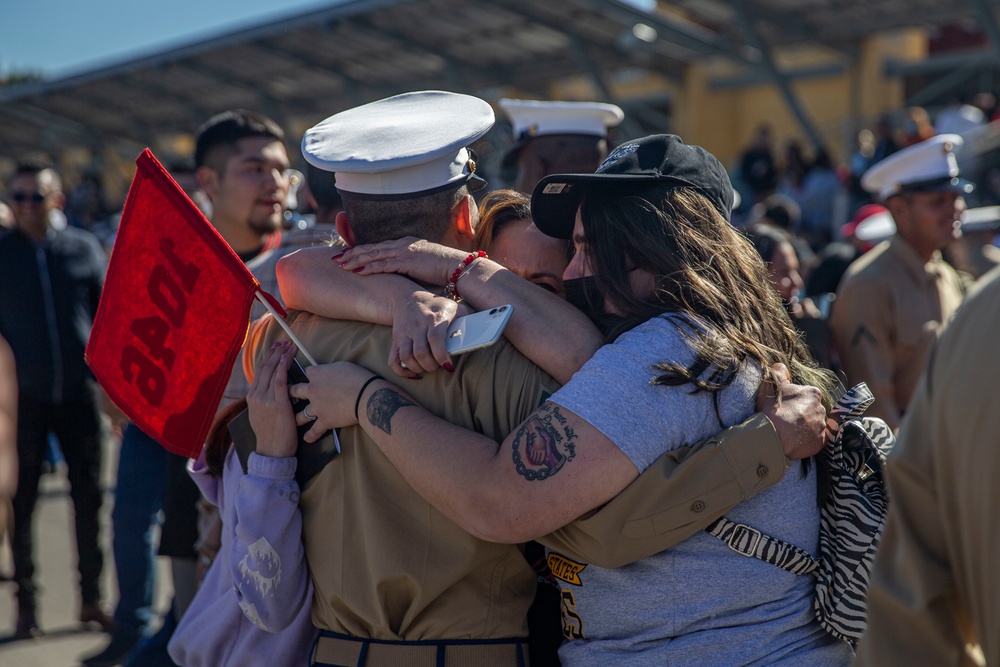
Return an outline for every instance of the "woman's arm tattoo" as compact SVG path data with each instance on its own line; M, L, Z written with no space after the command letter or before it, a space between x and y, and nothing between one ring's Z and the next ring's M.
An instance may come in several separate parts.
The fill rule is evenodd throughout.
M512 455L514 464L518 473L528 480L543 480L557 473L565 463L574 458L576 434L560 411L559 406L546 401L517 431L512 446Z
M394 389L382 388L374 392L368 400L366 409L368 419L372 425L391 435L391 420L393 416L400 408L408 406L415 406L415 403L405 398Z

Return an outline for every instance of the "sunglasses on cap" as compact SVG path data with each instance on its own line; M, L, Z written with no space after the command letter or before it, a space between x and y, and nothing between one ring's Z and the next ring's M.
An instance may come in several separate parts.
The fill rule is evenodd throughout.
M11 199L16 202L21 203L29 201L36 203L44 202L45 196L39 192L28 193L20 192L11 193Z

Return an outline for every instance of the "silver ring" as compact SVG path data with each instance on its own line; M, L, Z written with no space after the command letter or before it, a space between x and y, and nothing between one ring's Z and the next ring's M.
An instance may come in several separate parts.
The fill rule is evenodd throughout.
M404 369L408 369L408 368L404 362L400 361L399 363L400 367Z
M305 417L311 421L315 421L317 418L317 416L312 415L307 412L307 407L309 406L305 406L302 411L302 413Z

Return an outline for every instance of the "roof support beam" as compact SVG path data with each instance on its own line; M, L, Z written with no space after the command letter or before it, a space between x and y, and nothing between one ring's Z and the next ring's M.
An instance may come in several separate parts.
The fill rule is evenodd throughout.
M966 0L966 4L975 11L980 21L982 27L989 38L994 56L1000 62L1000 32L993 9L993 3L986 0Z
M656 108L650 103L646 101L632 100L625 106L626 120L630 118L642 130L635 136L643 136L649 134L658 134L671 132L674 125L674 119ZM643 120L647 121L644 125Z
M341 86L341 96L349 99L349 107L360 106L363 102L356 91L364 82L354 79L341 69L333 70L325 68L326 73L335 78ZM301 68L316 68L315 64L308 61L299 54L281 46L276 39L267 39L265 43L267 48L297 63Z
M184 108L188 115L195 118L201 116L207 119L211 115L207 108L202 105L195 99L189 96L182 97L175 92L170 90L164 86L160 85L154 77L148 77L139 82L136 77L136 73L132 72L124 77L126 84L132 85L141 86L155 95L170 99Z
M586 38L573 31L573 26L571 21L559 24L540 14L531 2L515 8L512 1L508 9L516 12L532 23L544 26L556 32L561 33L571 40L579 40L587 42ZM630 20L646 23L659 31L660 22L658 18L627 7L622 7L634 16ZM646 68L656 71L672 79L679 79L676 72L665 71L654 63L650 63ZM662 62L663 55L656 52L652 45L646 45L639 48L643 51L649 50L653 56L659 56ZM621 4L613 1L601 0L600 8L617 7ZM687 47L681 40L668 39L659 42L672 42ZM593 5L594 3L589 0L584 0L584 4ZM614 53L611 48L605 46L604 50ZM611 57L610 61L614 62L617 58ZM594 49L600 45L594 44Z
M585 43L579 38L574 35L571 39L573 48L577 59L580 63L581 69L588 72L593 80L603 101L617 104L618 100L614 93L604 71L599 68L589 52ZM622 129L626 135L635 137L644 135L643 126L635 119L627 115L622 123Z
M580 38L574 35L570 38L575 57L579 64L581 69L589 74L602 98L609 102L614 103L616 98L604 73L597 65Z
M788 12L778 12L765 10L759 7L753 0L749 0L744 6L751 21L767 22L779 30L785 40L809 41L816 39L816 31L814 27ZM824 43L824 47L840 55L855 60L858 56L858 49L847 45L835 45Z
M48 151L56 148L60 145L59 135L72 137L88 148L95 149L101 146L103 140L97 133L87 126L74 120L39 107L25 102L14 104L7 104L0 107L0 113L16 118L28 126L37 128L40 145L34 146L35 149L42 149Z
M445 69L443 73L450 81L450 85L456 90L472 91L476 87L470 77L467 67L451 58L446 57L436 50L431 49L413 39L405 31L376 26L367 16L358 16L351 19L351 24L362 27L365 31L390 37L404 46L410 52L428 53L443 58L445 62Z
M936 100L978 72L982 68L974 63L967 63L956 68L946 75L926 86L906 101L907 106L923 106Z
M261 90L243 80L237 80L233 73L205 62L205 58L197 60L193 59L177 62L176 66L205 76L217 81L219 86L224 86L237 89L256 101L252 104L263 112L264 108L270 106L270 98ZM218 109L211 113L218 113L226 109ZM201 124L205 119L199 120L196 126Z
M693 24L688 24L660 14L644 11L630 6L619 0L578 0L579 4L590 7L596 11L609 14L628 21L646 24L655 29L660 36L667 40L703 55L722 55L742 61L747 61L728 40L707 28Z
M462 90L471 92L491 86L503 86L516 79L511 70L507 68L493 66L485 69L477 69L451 57L445 56L440 49L431 44L424 44L416 40L404 30L375 25L366 17L358 16L351 19L351 24L372 33L390 37L411 51L428 53L444 58L446 65L445 75L449 77L456 90Z
M770 79L777 87L789 108L797 120L802 129L817 149L823 147L823 141L804 108L792 89L789 80L777 67L772 57L769 47L764 41L757 30L747 10L746 0L731 0L731 4L736 14L737 20L744 35L751 46L759 52L760 58L757 66L765 72Z

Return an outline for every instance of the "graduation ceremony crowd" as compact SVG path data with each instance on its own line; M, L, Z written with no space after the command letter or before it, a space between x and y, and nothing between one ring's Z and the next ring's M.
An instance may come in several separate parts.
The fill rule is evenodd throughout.
M116 225L95 177L67 189L48 161L23 161L0 190L0 519L12 553L17 641L42 636L32 526L42 475L63 464L70 483L79 571L78 621L108 634L106 646L79 659L87 667L182 665L480 666L553 665L1000 665L997 486L999 409L984 381L1000 371L992 340L1000 322L999 173L976 161L976 143L992 126L997 104L990 94L938 110L905 109L862 131L845 163L793 141L779 150L765 125L732 166L672 133L615 141L624 113L614 104L500 99L496 107L473 96L420 90L339 112L295 138L261 113L234 108L204 121L191 162L167 168L256 279L289 310L284 323L258 303L200 457L178 457L125 417L97 384L83 356L101 295ZM866 382L876 399L865 415L881 418L899 437L885 469L891 507L868 588L867 629L856 645L830 634L814 615L815 581L755 558L716 528L719 518L818 556L824 436L828 412L843 389ZM118 597L105 600L98 584L105 561L99 541L101 441L109 432L121 444L110 526ZM512 308L502 339L482 349L449 355L447 330L455 317ZM513 137L488 184L475 146L493 127L499 112L511 123ZM158 556L169 556L174 600L162 619L154 608Z

